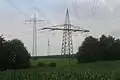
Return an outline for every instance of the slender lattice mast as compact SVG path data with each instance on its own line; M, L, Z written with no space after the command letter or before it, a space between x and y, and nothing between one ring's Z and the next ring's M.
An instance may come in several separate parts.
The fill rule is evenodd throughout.
M72 32L89 32L89 30L86 30L81 28L77 26L75 26L71 24L70 25L70 21L69 12L67 8L67 10L65 19L65 23L61 25L52 26L50 27L46 27L39 30L47 30L45 29L49 30L53 30L54 32L54 30L63 31L63 38L62 43L61 56L62 54L64 58L65 55L69 55L69 60L70 72L71 70L71 57L70 57L72 53L73 55L73 50L72 37ZM58 26L65 26L62 28L58 28ZM74 29L73 27L77 27L79 29Z
M45 29L50 30L51 30L55 31L53 30L57 31L55 30L62 31L63 31L63 37L62 42L61 55L69 55L73 54L73 50L72 37L72 32L89 32L89 30L86 30L81 28L77 26L75 26L71 24L70 25L70 21L69 12L67 8L67 10L65 19L65 23L61 25L57 25L48 27L46 27L39 30L47 30ZM59 28L58 26L63 26L63 28ZM77 29L74 29L74 27L77 27Z
M72 37L72 33L71 29L70 20L68 9L67 10L65 20L64 30L65 29L67 29L63 31L63 38L62 42L61 55L65 55L68 54L70 54L68 55L73 54L73 50Z
M25 22L28 22L33 23L33 45L32 56L37 56L37 31L36 24L42 21L45 21L43 20L39 20L36 18L36 14L34 14L34 18L30 20L25 20Z

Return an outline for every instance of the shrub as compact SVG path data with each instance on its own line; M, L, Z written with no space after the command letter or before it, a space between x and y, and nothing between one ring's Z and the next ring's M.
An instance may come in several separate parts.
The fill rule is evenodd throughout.
M52 62L47 65L51 67L56 67L56 63Z
M47 65L43 62L39 62L38 65L39 67L43 67Z

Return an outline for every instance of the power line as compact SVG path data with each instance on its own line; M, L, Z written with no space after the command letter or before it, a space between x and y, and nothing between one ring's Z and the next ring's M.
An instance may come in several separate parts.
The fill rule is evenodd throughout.
M78 1L74 0L75 2L74 1L75 4L77 17L80 19L79 12L78 13L79 8L78 7L77 2Z
M91 17L92 15L92 18L95 14L98 8L98 2L99 4L100 0L94 0L93 6L91 11L92 11Z
M51 22L41 10L37 7L33 5L32 8L36 10L47 22L47 24L53 25L49 27L54 27L52 26L57 27L55 26L54 26ZM32 3L30 2L29 2L30 4ZM39 29L38 28L38 30L39 30ZM54 34L53 33L53 35L54 35Z
M96 0L94 0L93 5L91 12L91 16L94 16L95 12L96 2Z
M80 19L78 12L78 8L76 2L76 0L72 0L72 6L74 13L76 17L76 18Z
M76 18L80 19L78 12L78 8L76 2L76 0L72 0L72 4L73 10L75 14ZM97 6L100 1L101 0L94 0L92 10L91 9L92 16L94 16L98 8L98 6Z
M43 16L45 20L46 18L47 23L51 25L53 25L49 19L44 15L46 14L43 14L40 10L39 8L38 10L38 8L34 6L33 8L38 11L41 15L42 16Z
M36 10L47 22L49 24L53 26L53 25L49 19L48 19L44 13L42 13L42 12L39 8L34 5L32 5L32 8ZM30 2L32 1L27 0L30 4L34 4Z
M30 16L22 11L19 7L14 4L9 0L3 0L10 5L10 6L14 8L19 12L28 18L30 18Z

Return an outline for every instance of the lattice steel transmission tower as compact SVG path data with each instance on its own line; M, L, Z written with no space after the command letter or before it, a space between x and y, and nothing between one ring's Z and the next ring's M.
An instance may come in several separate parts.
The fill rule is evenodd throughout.
M49 57L50 53L50 40L48 36L48 45L47 54Z
M47 30L45 29L50 30L52 30L55 31L53 30L57 31L55 30L62 31L63 31L63 38L62 43L61 56L62 54L64 58L66 55L69 55L69 62L70 72L72 68L71 67L71 54L73 54L73 50L72 37L72 32L89 32L89 30L86 30L81 28L77 26L75 26L71 24L70 23L70 19L68 9L67 10L65 19L65 23L61 25L52 26L43 28L39 30ZM58 28L58 26L61 26L59 27L63 26L63 28ZM77 29L73 29L76 27L77 27Z
M42 22L40 21L45 21L43 20L39 20L36 18L36 14L34 14L34 18L30 20L25 20L25 22L28 22L33 23L33 45L32 56L37 56L37 29L36 24Z
M64 29L68 29L66 30L64 30L63 33L62 48L61 49L61 55L65 55L68 54L70 54L68 55L73 54L73 50L72 37L72 31L69 29L71 29L70 20L68 9L67 10L65 20L65 22Z
M47 27L40 29L41 30L47 30L45 29L50 30L57 31L55 30L63 31L63 38L62 42L61 55L69 55L73 54L73 50L72 37L72 32L89 32L89 30L86 30L81 28L77 26L72 25L70 22L69 12L67 8L67 10L65 19L65 23L61 25L58 25ZM61 26L59 27L63 26L63 28L58 28L58 26ZM76 26L77 29L75 29Z

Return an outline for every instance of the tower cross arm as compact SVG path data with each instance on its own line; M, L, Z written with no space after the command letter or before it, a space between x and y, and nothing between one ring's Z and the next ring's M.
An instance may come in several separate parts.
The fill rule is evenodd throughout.
M77 29L70 29L58 28L51 28L47 27L45 28L40 29L43 30L48 30L46 29L51 30L57 30L68 31L79 32L77 31L86 32L91 32L89 30Z
M38 22L43 22L45 20L35 20Z
M44 22L44 20L34 20L30 19L32 20L25 20L25 23L29 22L30 23L37 23Z
M78 29L78 31L89 32L91 31L89 30L88 30L78 27L80 26L75 26L71 24L69 25L73 27L73 28L77 28L76 32Z
M30 23L34 22L32 21L34 20L25 20L25 23L29 22Z

